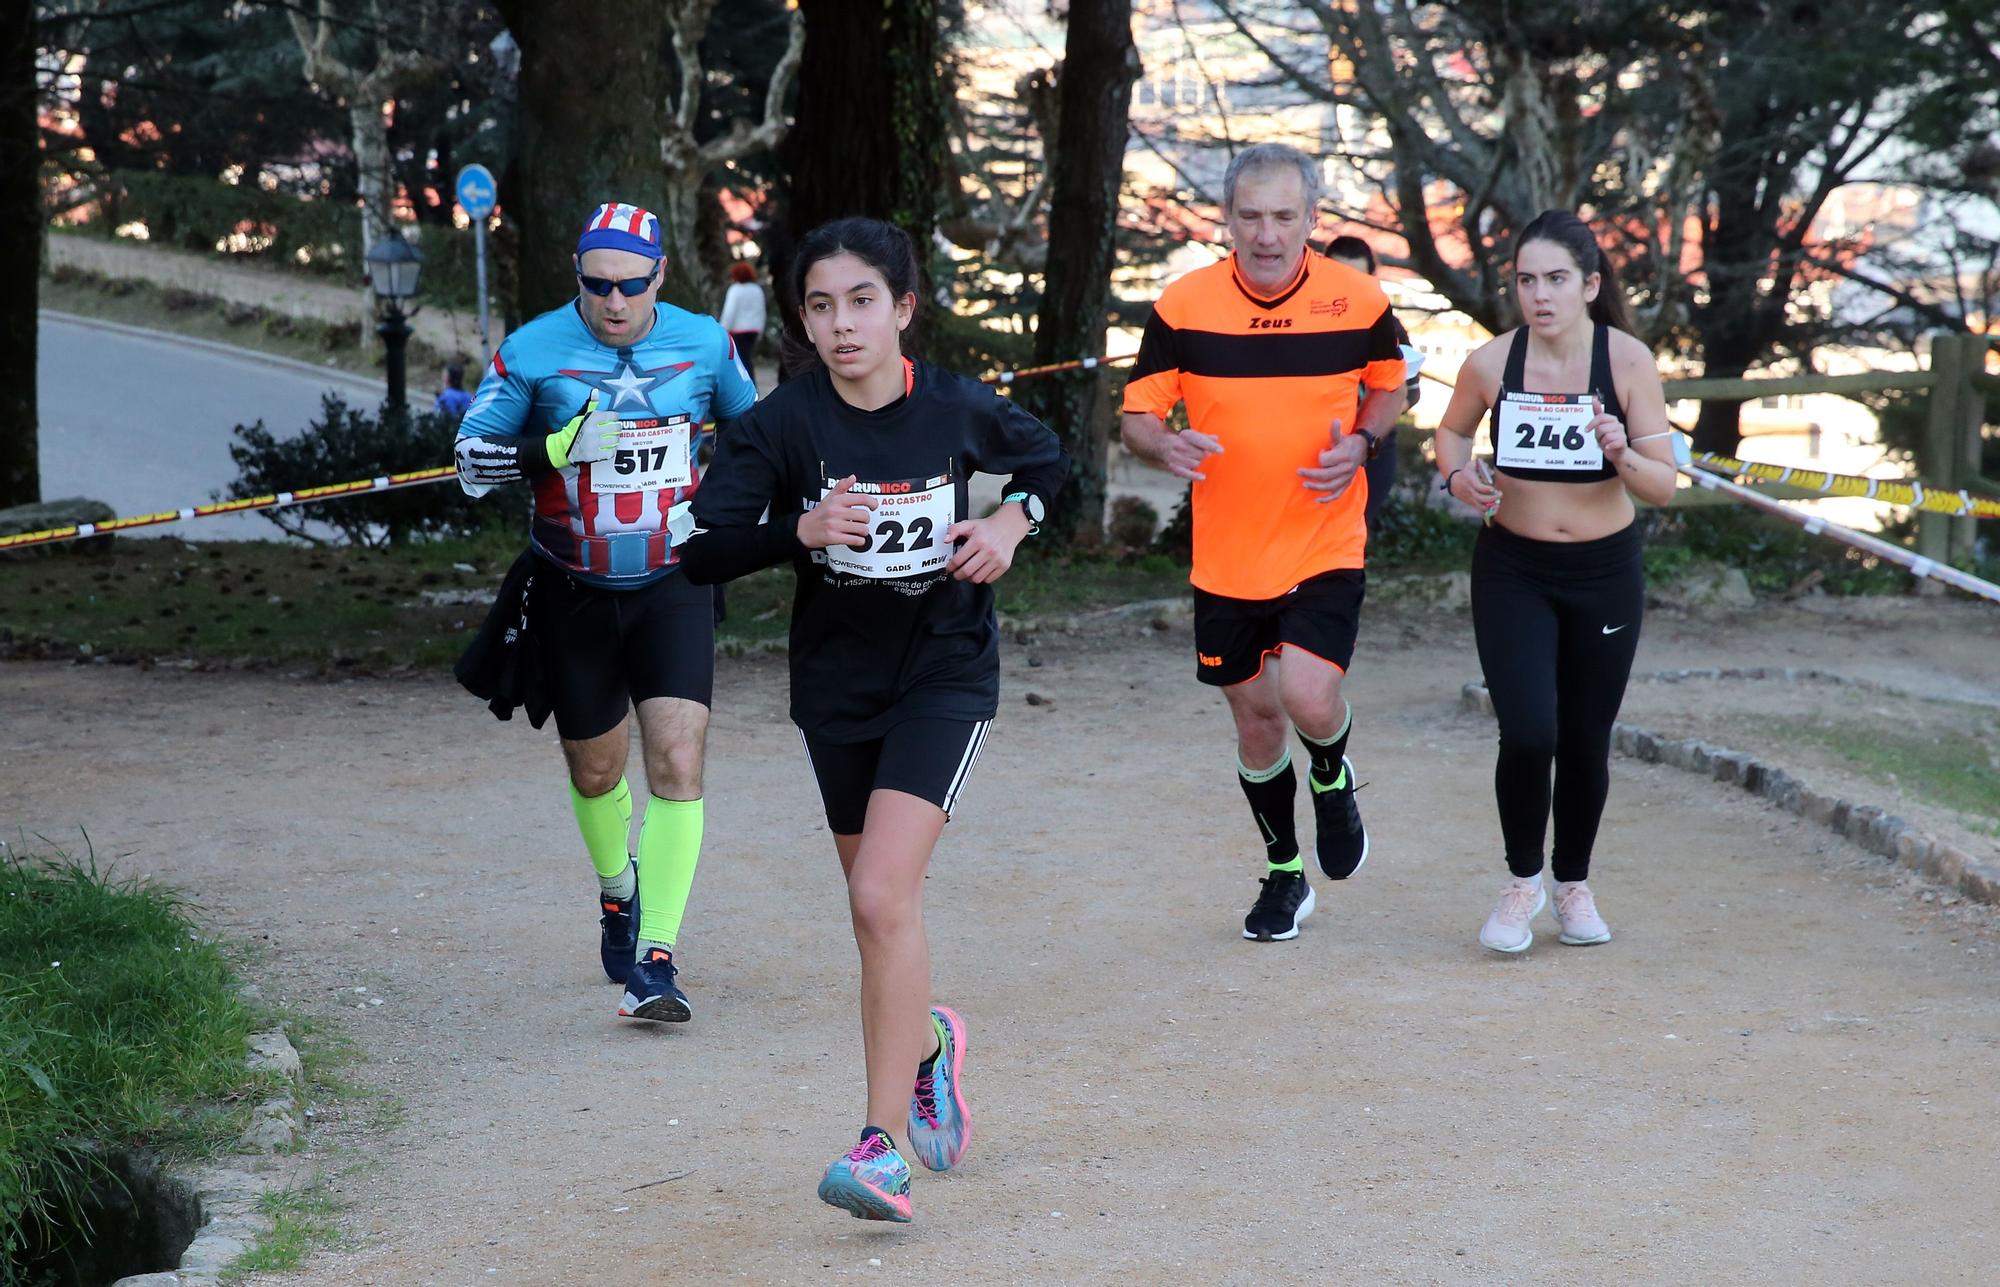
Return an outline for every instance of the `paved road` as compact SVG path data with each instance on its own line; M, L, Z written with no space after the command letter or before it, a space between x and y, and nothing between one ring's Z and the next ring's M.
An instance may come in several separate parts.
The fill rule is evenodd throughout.
M300 431L318 411L322 392L331 388L355 404L373 407L382 395L380 383L342 372L322 371L243 350L43 311L40 328L39 369L42 495L51 499L81 495L103 500L124 516L210 502L237 476L228 451L235 425L259 420L279 435ZM1166 520L1180 501L1181 483L1120 454L1113 456L1109 491L1144 496ZM136 531L133 535L174 535L191 539L277 539L279 530L259 515L196 520ZM975 508L998 501L1005 480L983 476L974 485ZM347 480L299 479L300 487Z
M42 495L50 499L82 495L102 500L125 516L209 502L237 476L228 452L234 426L259 420L280 435L301 430L318 411L322 391L332 389L356 404L373 405L382 396L380 384L346 374L275 362L254 354L44 312L41 320L38 367ZM194 539L272 539L279 531L260 515L200 519L141 531L132 535L169 534ZM311 479L299 485L342 480Z

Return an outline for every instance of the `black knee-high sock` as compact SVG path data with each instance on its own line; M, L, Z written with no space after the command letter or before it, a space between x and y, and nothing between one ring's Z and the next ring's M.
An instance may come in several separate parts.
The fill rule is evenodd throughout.
M1341 766L1352 725L1351 705L1344 704L1345 710L1342 724L1332 739L1323 743L1311 738L1299 729L1299 736L1308 753L1313 777L1324 788L1333 785L1341 773Z
M1293 871L1303 870L1293 812L1297 781L1290 756L1287 750L1274 765L1255 771L1238 762L1239 782L1264 838L1270 867Z

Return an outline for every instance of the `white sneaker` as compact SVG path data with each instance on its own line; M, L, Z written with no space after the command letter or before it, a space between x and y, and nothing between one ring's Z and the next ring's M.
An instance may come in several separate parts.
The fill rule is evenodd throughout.
M1561 927L1559 942L1569 945L1591 945L1609 942L1612 933L1597 911L1592 893L1584 881L1556 883L1555 912Z
M1479 939L1482 946L1494 951L1511 954L1524 952L1533 942L1530 920L1547 905L1547 893L1540 876L1526 878L1510 878L1480 933Z

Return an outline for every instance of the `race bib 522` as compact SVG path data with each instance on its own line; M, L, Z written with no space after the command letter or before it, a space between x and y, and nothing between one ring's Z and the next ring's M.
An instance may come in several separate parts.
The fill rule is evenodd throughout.
M830 570L872 579L892 579L915 576L943 569L953 552L943 533L957 520L955 487L949 473L926 479L875 482L857 481L850 489L850 494L874 496L878 501L866 542L859 548L837 544L827 547L822 553ZM822 480L822 501L838 480Z

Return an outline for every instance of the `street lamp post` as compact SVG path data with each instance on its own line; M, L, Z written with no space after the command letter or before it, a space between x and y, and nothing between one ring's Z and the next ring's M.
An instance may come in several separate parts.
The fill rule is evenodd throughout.
M404 303L415 295L423 256L399 234L392 233L368 251L365 260L371 286L383 316L376 329L386 346L387 395L384 407L402 410L407 407L406 391L405 351L408 338L413 332L406 322L415 312L404 312Z

